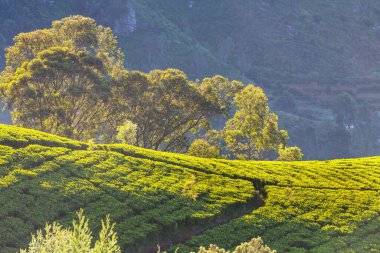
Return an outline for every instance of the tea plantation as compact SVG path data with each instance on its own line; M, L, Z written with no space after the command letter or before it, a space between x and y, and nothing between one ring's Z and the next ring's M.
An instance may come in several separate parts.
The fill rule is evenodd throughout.
M14 252L21 248L25 248L34 233L48 222L56 221L68 226L78 210L83 208L87 217L94 221L91 228L95 231L99 230L99 221L109 213L113 222L117 222L116 229L123 252L156 252L156 244L172 253L178 247L180 252L187 252L211 243L230 249L252 237L261 236L266 244L280 252L380 252L380 157L326 161L290 162L247 162L196 158L184 155L159 152L126 145L92 145L32 130L0 124L0 252Z

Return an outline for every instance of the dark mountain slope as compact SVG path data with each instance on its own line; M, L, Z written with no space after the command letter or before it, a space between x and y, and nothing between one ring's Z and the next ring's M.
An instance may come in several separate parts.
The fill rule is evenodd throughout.
M380 154L379 140L380 132L379 118L376 113L380 107L380 82L378 70L380 66L380 5L379 1L339 0L324 2L308 0L303 2L279 0L262 1L164 0L160 1L150 0L86 0L82 1L66 0L0 0L0 48L10 45L12 37L19 33L49 26L51 21L70 15L79 14L94 17L98 23L111 27L117 35L126 56L126 66L130 69L137 69L147 71L152 69L173 67L182 69L193 79L216 74L221 74L248 82L254 80L256 84L264 87L270 98L270 102L275 112L286 111L280 117L281 125L289 126L307 133L312 126L318 143L330 142L323 153L318 150L310 151L310 144L299 140L310 138L305 135L291 136L290 141L304 149L306 159L326 159L330 158ZM347 125L337 126L331 104L341 92L349 92L355 96L361 107L369 104L370 116L355 123L355 129L347 129ZM291 107L278 103L284 92L294 97L295 102ZM348 147L344 151L333 143L347 143ZM0 116L3 121L10 122L4 116ZM334 138L338 127L339 137Z

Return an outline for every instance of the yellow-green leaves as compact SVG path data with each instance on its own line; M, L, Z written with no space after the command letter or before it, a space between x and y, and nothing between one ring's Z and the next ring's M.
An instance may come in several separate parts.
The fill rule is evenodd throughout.
M119 78L119 84L115 89L115 106L117 107L115 116L120 118L120 128L124 123L126 119L136 125L136 139L132 144L147 148L177 151L184 151L190 134L198 131L206 126L208 121L207 115L218 111L207 100L202 94L200 88L188 79L184 72L176 69L169 69L165 70L154 70L147 74L135 71L129 72L123 72Z
M106 72L103 67L101 60L83 51L78 53L71 51L66 47L52 47L38 53L36 58L29 62L25 62L22 67L17 70L15 75L9 82L8 88L6 91L8 106L14 110L12 115L14 123L23 126L82 140L93 138L97 128L107 119L109 104L106 102L111 95L111 90L104 74Z
M277 150L278 145L286 143L287 135L286 131L278 129L277 116L271 112L268 104L268 100L262 89L254 86L250 84L237 94L234 99L234 103L238 109L233 117L227 121L225 129L224 128L225 134L226 148L232 153L234 157L245 160L260 159L267 159L270 157L270 153Z
M334 252L338 249L344 250L352 248L359 252L366 248L378 247L380 198L379 157L326 161L286 162L252 161L241 161L217 159L209 159L145 149L123 144L111 145L94 145L89 151L84 144L49 134L17 127L0 125L0 143L8 146L0 148L0 218L0 235L0 251L8 250L10 244L15 249L27 246L31 232L55 220L67 227L76 210L83 207L91 220L99 220L109 214L115 222L120 245L125 252L135 252L142 248L155 247L158 242L162 245L183 233L188 233L193 236L182 243L179 252L189 252L198 249L200 245L216 244L226 249L232 249L253 236L261 235L269 246L278 250ZM96 235L102 229L100 224L88 223ZM198 234L189 233L189 228L207 229ZM109 235L111 226L104 222L106 229L100 236Z
M52 225L48 224L45 227L44 231L39 230L36 235L32 235L32 239L27 250L21 250L21 253L54 253L56 252L65 253L121 253L121 251L117 241L117 235L114 229L114 224L111 224L109 214L104 222L102 219L102 228L98 238L93 247L93 238L91 229L89 227L89 221L85 217L82 208L77 214L77 220L73 220L72 224L72 228L63 228L59 223L55 222Z
M210 145L207 141L202 139L197 139L199 140L196 140L191 144L187 153L188 154L194 156L202 157L207 158L218 158L219 156L220 150L215 146Z
M7 66L10 67L6 72L13 72L16 68L21 66L25 62L27 62L37 57L38 53L52 47L59 46L68 48L74 52L86 51L93 56L99 57L109 70L113 68L121 68L123 63L123 55L117 45L116 37L112 33L111 29L97 26L94 19L81 16L71 16L58 21L54 21L51 28L33 31L28 33L21 33L14 38L14 44L6 49Z

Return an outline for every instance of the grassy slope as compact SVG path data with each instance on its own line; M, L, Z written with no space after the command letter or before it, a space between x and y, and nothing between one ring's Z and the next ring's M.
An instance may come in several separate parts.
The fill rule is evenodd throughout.
M292 162L250 162L204 159L175 154L152 151L125 145L101 145L93 146L40 132L16 127L0 125L0 203L4 203L0 209L0 252L14 252L15 248L24 247L30 239L30 234L47 222L55 220L67 225L79 208L83 207L87 216L93 221L93 229L97 230L100 219L108 213L116 223L120 243L126 252L154 252L157 243L172 250L178 246L185 253L201 244L216 243L224 247L230 248L254 236L261 235L267 244L281 252L332 252L351 249L357 252L377 252L380 248L380 157L328 161Z

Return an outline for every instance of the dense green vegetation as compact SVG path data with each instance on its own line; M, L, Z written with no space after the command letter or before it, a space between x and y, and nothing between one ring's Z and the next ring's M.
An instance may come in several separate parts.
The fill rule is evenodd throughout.
M78 252L89 253L121 253L121 252L117 239L117 234L114 230L115 223L111 225L109 215L102 223L102 227L97 241L93 242L93 235L91 230L89 227L89 221L83 214L83 210L81 210L77 213L78 219L73 221L72 228L63 228L59 223L55 222L51 225L47 224L44 230L39 230L36 235L32 235L32 240L26 250L21 249L21 253L57 253L74 253ZM233 253L276 253L275 249L273 251L266 245L264 245L262 239L259 237L237 246ZM210 245L208 249L202 246L199 249L198 253L229 253L231 252L220 248L216 245ZM159 245L157 245L157 253L161 253L161 249Z
M23 128L1 125L0 138L0 201L4 204L0 210L0 252L13 252L19 248L25 248L31 239L30 234L45 226L46 222L57 221L64 226L68 226L78 210L82 207L89 220L97 221L109 214L115 225L122 250L128 252L156 252L156 243L171 252L178 247L182 253L198 249L200 245L216 244L229 250L253 237L261 236L266 244L280 252L330 252L341 251L367 252L380 250L380 192L379 157L318 162L269 162L235 161L199 158L144 149L122 144L108 145L87 144ZM89 223L90 228L97 234L100 229L100 224Z
M298 146L302 149L305 159L327 159L343 157L378 155L380 146L378 142L379 118L376 113L379 107L378 82L379 56L379 3L375 1L365 2L361 0L336 0L323 3L312 1L299 2L267 1L231 1L195 0L164 1L146 0L63 0L59 1L41 0L0 0L0 49L12 45L12 38L19 33L50 27L51 22L68 16L80 14L94 18L100 24L111 28L118 37L119 43L126 56L124 64L130 70L150 71L154 69L180 68L192 79L219 74L246 82L253 80L268 94L271 107L279 117L280 127L289 131L289 144ZM335 97L346 91L354 95L357 106L362 108L353 124L343 126L338 122L345 107L336 112L333 102ZM0 113L1 122L11 122L8 114ZM0 67L5 67L4 56L0 53ZM324 149L315 149L315 146L324 146Z
M14 44L6 49L6 67L0 74L0 99L11 112L13 124L59 135L78 140L100 143L113 143L117 141L151 149L178 152L185 152L193 139L208 136L208 131L212 131L214 137L219 135L218 146L226 153L225 157L249 160L258 159L274 159L279 146L286 146L287 131L278 129L277 116L270 110L267 97L262 89L251 84L244 87L243 83L220 76L194 81L189 80L185 72L175 69L153 70L148 73L136 71L127 71L123 66L123 54L111 29L96 24L94 19L76 15L52 22L52 28L17 34L14 39ZM227 121L226 126L222 131L211 129L216 118L228 119L233 110L234 105L237 109L233 118Z
M268 97L262 88L218 75L193 81L181 70L170 68L165 70L131 71L123 66L136 63L124 62L124 55L112 30L97 24L94 19L76 15L53 22L50 28L18 34L6 51L6 65L0 76L0 99L12 113L13 123L28 128L0 125L0 252L12 252L29 244L32 249L45 242L40 233L35 237L30 236L47 223L57 221L45 232L71 238L70 221L81 208L92 222L109 215L116 225L87 223L81 212L73 232L83 230L83 242L88 251L104 246L105 235L115 229L120 247L125 252L156 252L159 243L162 250L188 252L196 250L202 245L216 244L224 250L211 245L210 251L223 252L260 235L272 249L282 252L380 252L380 157L324 161L293 162L303 157L300 148L287 146L288 133L280 127L277 115L270 109ZM373 115L374 108L349 92L337 96L333 103L324 101L319 104L324 121L317 128L305 95L295 89L282 89L278 82L313 81L320 80L350 80L349 68L336 68L336 53L326 50L330 63L325 65L313 52L301 54L309 65L310 74L298 57L291 58L287 67L278 69L277 63L290 59L278 53L276 57L260 57L267 45L275 46L265 37L243 38L250 46L240 47L237 31L245 37L255 30L236 29L235 25L253 21L242 13L241 18L229 24L230 15L223 22L223 32L231 32L225 41L219 26L220 15L239 12L240 0L231 6L225 1L187 1L181 12L196 10L195 15L178 18L172 10L179 3L146 1L117 1L112 5L91 0L78 3L67 1L83 11L104 9L104 13L91 14L101 16L126 3L109 21L124 47L126 37L137 36L135 9L146 11L142 20L154 20L165 31L170 28L169 37L161 37L153 43L161 45L157 53L172 59L164 64L154 64L159 58L151 58L151 46L139 45L148 51L148 65L157 67L191 58L191 52L203 52L192 75L215 69L264 81L272 80L274 85L270 87L270 97L279 96L273 103L289 121L286 127L296 132L295 138L308 137L313 151L330 153L332 141L341 156L346 156L354 148L370 153L378 147L378 117ZM315 28L311 23L323 24L322 17L307 11L308 6L289 4L297 14L294 23L286 24L286 35L298 42L306 30ZM271 9L283 15L284 3L271 2L245 5L259 16ZM13 25L9 13L23 5L6 0L0 0L0 14L5 13L5 25ZM216 33L210 41L198 37L198 32L206 33L205 17L212 17ZM52 1L41 1L46 9L39 11L44 15L65 4ZM276 71L250 63L245 55L255 56ZM190 51L166 52L165 44L178 49L185 41ZM260 239L241 244L242 248L261 246ZM179 28L181 23L189 21L200 31ZM353 63L359 75L372 75L372 72ZM307 117L313 120L300 127L299 117ZM322 43L323 31L319 29L318 39L306 43ZM25 13L34 13L30 5L24 5ZM354 6L355 14L364 6ZM305 27L297 27L300 17ZM60 239L56 243L64 247L65 241ZM228 160L224 158L238 158L246 161ZM192 37L204 44L193 43ZM249 161L265 159L278 161ZM109 243L116 245L116 237ZM95 231L93 239L88 233ZM261 40L266 42L263 51ZM322 142L315 137L322 135ZM254 51L252 45L260 50Z
M53 253L57 252L62 253L71 253L75 252L92 253L121 253L121 251L117 241L117 235L114 231L114 224L111 224L109 216L107 216L106 220L102 222L102 227L99 233L99 239L95 242L93 242L93 235L91 230L88 225L88 221L83 214L83 210L81 210L77 213L78 219L73 221L72 228L64 228L58 223L54 222L52 225L48 224L45 227L44 231L39 230L36 235L32 235L32 239L27 249L21 251L20 253Z

